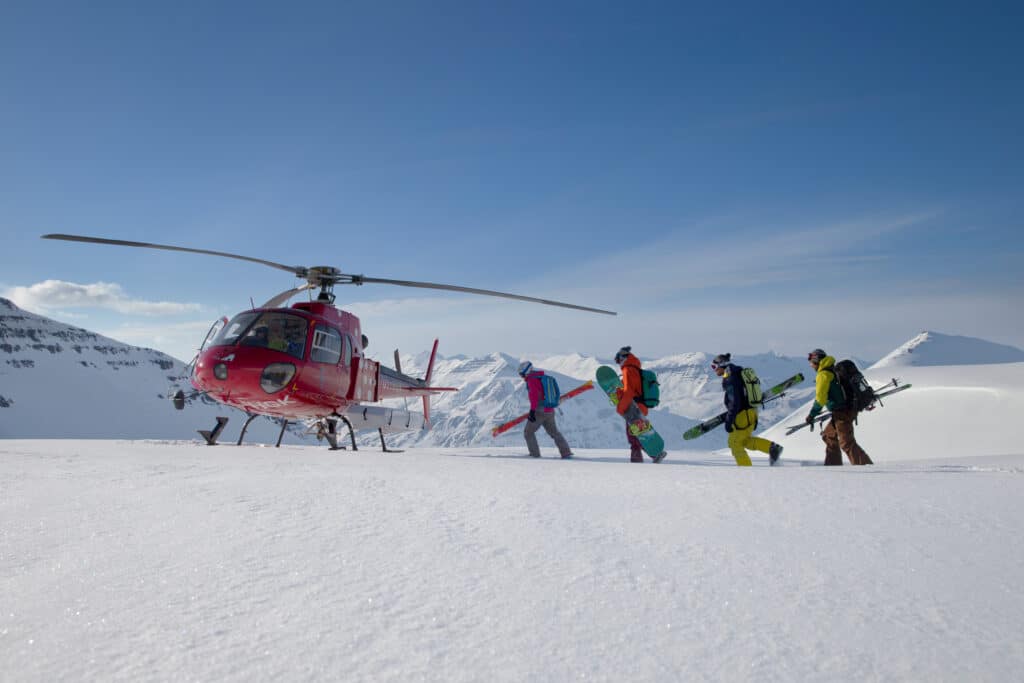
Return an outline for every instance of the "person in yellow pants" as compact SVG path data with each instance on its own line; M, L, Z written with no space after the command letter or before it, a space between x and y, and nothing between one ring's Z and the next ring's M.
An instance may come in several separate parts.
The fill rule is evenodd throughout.
M757 425L758 412L751 403L742 374L743 368L731 362L731 353L716 355L711 364L712 369L722 380L725 406L727 410L725 429L729 433L728 444L738 466L751 466L751 461L746 449L763 452L769 455L769 464L775 466L783 450L782 446L762 438L753 436L753 432Z

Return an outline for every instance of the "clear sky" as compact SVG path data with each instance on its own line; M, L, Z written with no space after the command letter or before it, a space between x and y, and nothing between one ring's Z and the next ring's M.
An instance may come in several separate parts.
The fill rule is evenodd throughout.
M1024 10L1016 3L766 3L444 2L6 3L0 13L0 292L30 310L188 360L214 317L233 314L296 284L286 272L211 257L39 240L45 232L75 233L228 251L298 265L334 265L346 272L504 290L618 310L617 319L512 302L378 286L339 289L338 303L360 315L377 357L426 349L436 335L447 354L582 352L608 356L625 343L647 357L686 351L803 353L816 346L864 358L879 357L924 328L1024 346L1022 209L1024 205Z

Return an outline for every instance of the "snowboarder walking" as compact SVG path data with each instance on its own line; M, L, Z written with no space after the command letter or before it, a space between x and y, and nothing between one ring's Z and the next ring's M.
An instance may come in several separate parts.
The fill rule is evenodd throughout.
M749 395L756 389L748 389L748 382L745 378L744 368L731 362L731 353L717 355L711 362L711 368L721 380L724 393L724 402L727 412L724 427L729 434L728 445L738 466L752 466L747 449L768 453L770 465L775 465L784 449L781 445L753 435L758 422L758 414L756 406L761 400L760 394L753 396Z
M638 408L645 417L648 413L648 407L640 400L643 396L641 364L638 358L631 353L631 346L624 346L619 349L614 358L615 362L620 366L623 387L619 396L619 402L616 409L620 416L624 416L631 403L635 401ZM627 423L626 428L626 434L630 448L630 462L637 463L644 463L642 446L639 440L631 434Z
M809 352L808 361L816 371L816 387L815 400L806 421L813 426L814 419L826 406L831 412L832 417L828 424L820 433L826 448L824 466L839 466L843 465L841 451L845 452L852 465L872 465L873 461L857 442L854 433L854 425L857 412L855 407L849 405L833 369L836 361L823 350L819 348Z
M572 452L566 440L557 427L555 417L555 406L547 405L545 399L545 372L535 369L530 361L524 361L519 365L518 372L526 384L529 397L530 407L527 424L523 431L530 457L539 458L541 456L536 433L542 426L555 443L562 458L567 459L572 457ZM557 398L552 402L557 405Z

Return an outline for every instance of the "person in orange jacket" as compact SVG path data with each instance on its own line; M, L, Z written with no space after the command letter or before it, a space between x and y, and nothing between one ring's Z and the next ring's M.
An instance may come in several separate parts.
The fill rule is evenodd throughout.
M621 368L623 388L618 392L619 401L616 410L623 417L631 403L635 401L638 408L643 415L648 415L648 408L639 400L643 395L642 387L641 364L638 358L632 354L630 346L624 346L615 354L615 361ZM630 462L637 463L644 463L643 452L639 440L629 432L629 424L626 424L626 433L630 448Z

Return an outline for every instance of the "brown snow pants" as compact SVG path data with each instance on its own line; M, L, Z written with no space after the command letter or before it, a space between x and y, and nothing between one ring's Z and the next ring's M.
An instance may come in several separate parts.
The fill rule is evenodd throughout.
M852 465L872 465L873 461L857 442L854 433L854 421L857 413L851 409L832 410L832 418L826 427L821 431L821 437L826 447L824 466L839 466L843 464L841 451L845 453Z
M626 434L630 449L630 462L637 463L644 463L644 457L641 444L638 438L632 435L629 430L629 426L627 422L626 430Z

